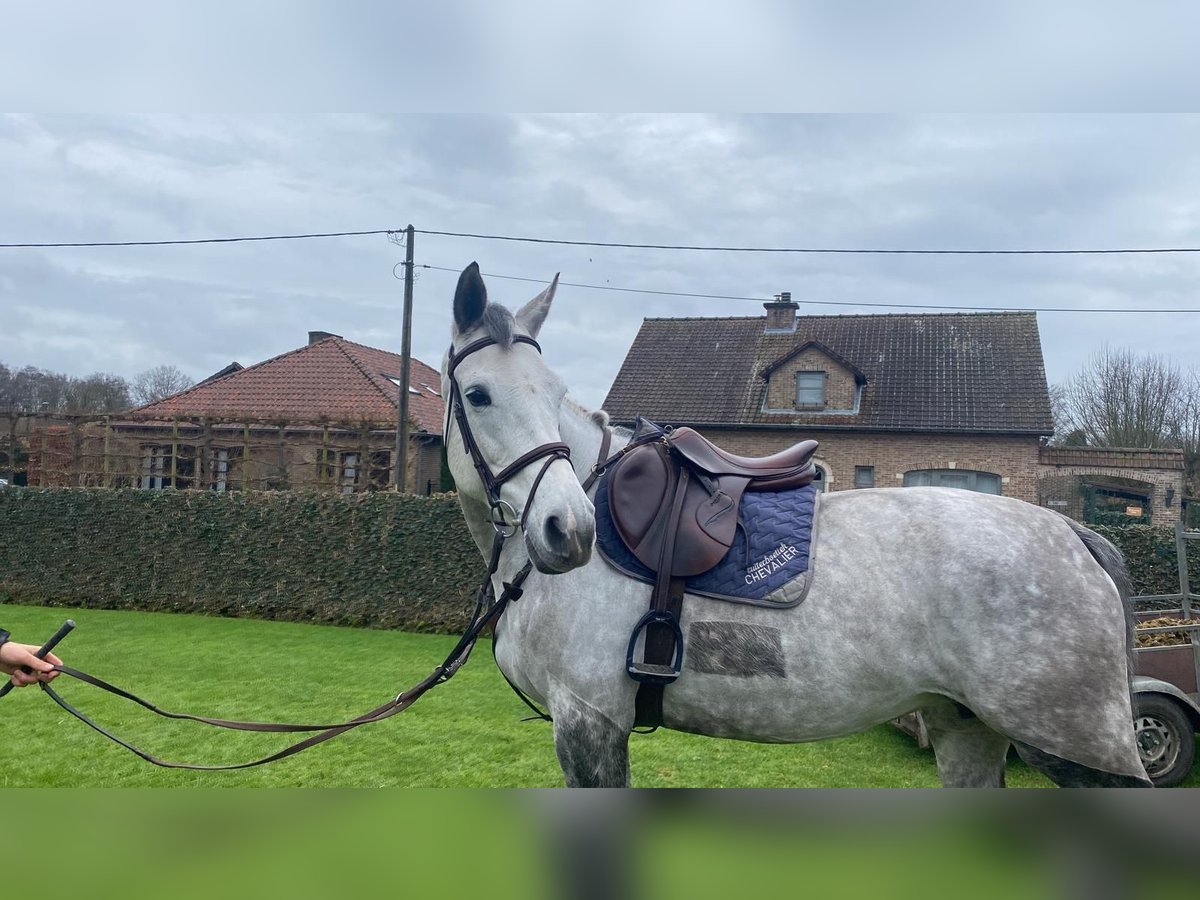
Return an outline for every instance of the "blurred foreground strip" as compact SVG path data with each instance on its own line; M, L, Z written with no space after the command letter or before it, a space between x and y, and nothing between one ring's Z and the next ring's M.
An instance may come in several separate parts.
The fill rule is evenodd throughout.
M579 791L339 790L57 791L7 790L3 800L28 823L19 838L10 835L3 862L15 885L37 878L54 895L106 898L317 897L340 896L538 898L727 898L762 891L829 898L888 897L961 898L968 883L971 898L1191 898L1200 879L1200 856L1193 851L1196 800L1192 792L756 791Z

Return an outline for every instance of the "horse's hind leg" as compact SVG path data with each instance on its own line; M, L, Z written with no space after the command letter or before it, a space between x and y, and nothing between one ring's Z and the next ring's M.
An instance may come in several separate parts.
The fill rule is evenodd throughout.
M620 727L607 716L572 696L563 702L550 704L554 727L555 750L568 787L629 787L628 729Z
M920 712L935 753L939 776L944 787L1004 787L1007 752L1010 740L987 726L965 707L947 700L922 708Z
M1017 740L1014 744L1021 759L1044 774L1059 787L1153 787L1152 783L1147 779L1107 772L1069 761L1043 751Z

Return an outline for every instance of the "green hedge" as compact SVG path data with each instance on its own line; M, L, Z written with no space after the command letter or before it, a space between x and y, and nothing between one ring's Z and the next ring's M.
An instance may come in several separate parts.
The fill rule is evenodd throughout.
M1179 592L1178 567L1173 528L1138 525L1120 527L1090 526L1093 530L1112 541L1125 555L1135 593L1139 595L1170 594ZM1200 543L1193 541L1189 546L1189 578L1193 592L1200 584Z
M0 489L0 602L199 613L454 633L464 626L485 568L452 496L425 497L387 493L340 495L299 492L239 492L225 493L84 489ZM1136 594L1168 594L1178 590L1173 530L1161 526L1095 527L1125 552ZM1200 583L1200 545L1189 562L1194 586Z
M303 492L239 492L225 493L84 489L0 489L0 602L182 612L445 632L462 630L485 568L453 496L424 497L389 493L338 495Z

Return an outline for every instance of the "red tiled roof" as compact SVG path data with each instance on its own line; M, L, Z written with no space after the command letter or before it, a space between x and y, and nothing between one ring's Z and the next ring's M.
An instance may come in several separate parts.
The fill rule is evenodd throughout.
M257 364L202 383L170 397L133 410L141 416L200 416L281 418L299 422L320 420L389 422L395 420L399 388L390 378L400 378L401 356L332 336ZM410 361L409 414L420 430L435 434L441 433L443 411L439 372L415 358Z
M1051 434L1053 425L1036 318L1034 313L907 314L800 316L794 333L767 332L764 317L645 319L603 405L617 422L630 422L639 414L660 423L730 426L792 425L866 429ZM762 410L766 382L761 373L809 342L816 342L867 378L857 415L819 415L802 409L784 414Z

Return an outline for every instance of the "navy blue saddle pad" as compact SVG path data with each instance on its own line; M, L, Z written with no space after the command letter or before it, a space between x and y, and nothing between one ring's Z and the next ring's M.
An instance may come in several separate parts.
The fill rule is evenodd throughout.
M793 607L803 599L808 587L818 490L814 484L791 490L776 492L748 492L743 495L740 512L741 522L731 549L716 567L686 580L686 592L724 600L774 607ZM606 480L601 479L595 492L597 546L606 562L628 575L649 583L654 582L654 573L638 560L622 541L611 518Z

